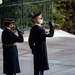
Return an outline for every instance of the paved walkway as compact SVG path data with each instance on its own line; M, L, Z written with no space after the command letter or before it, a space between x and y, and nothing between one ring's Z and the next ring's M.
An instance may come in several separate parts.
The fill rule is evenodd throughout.
M47 47L48 55L50 70L46 71L45 70L45 75L75 75L75 35L70 34L60 30L56 30L55 33L54 37L50 38L47 38ZM33 54L32 56L31 51L30 49L27 41L28 37L28 35L24 35L25 42L23 43L17 43L17 44L19 51L19 56L21 71L22 72L16 75L33 75ZM2 66L3 62L2 51L2 45L0 41L0 75L5 75L1 72L3 72L3 64ZM58 36L55 35L57 34Z

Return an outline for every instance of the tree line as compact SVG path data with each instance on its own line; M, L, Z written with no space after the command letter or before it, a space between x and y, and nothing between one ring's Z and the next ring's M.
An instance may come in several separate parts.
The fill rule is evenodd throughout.
M27 28L32 26L33 24L33 22L31 20L32 15L36 13L37 10L37 12L41 11L43 12L44 20L48 21L52 19L53 23L54 21L55 27L55 28L60 29L62 29L71 33L75 34L75 1L73 0L46 0L48 1L44 0L46 1L42 0L3 0L3 5L10 5L8 6L3 7L0 9L2 14L2 18L5 17L11 17L16 18L16 20L17 24L21 27L19 28ZM25 3L27 4L24 4Z
M60 0L62 1L58 0L60 1L54 0L53 1L53 9L52 7L53 14L52 12L53 16L53 19L55 23L57 23L56 27L60 28L71 33L75 34L75 0Z

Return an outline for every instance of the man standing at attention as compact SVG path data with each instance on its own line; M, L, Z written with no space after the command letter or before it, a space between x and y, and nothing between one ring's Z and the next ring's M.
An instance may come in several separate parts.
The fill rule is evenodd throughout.
M23 42L23 34L21 33L22 32L17 29L18 35L18 36L15 34L13 30L15 29L15 24L13 19L11 18L7 18L4 23L5 28L4 29L2 33L2 39L1 37L2 41L3 53L3 73L7 75L16 75L16 73L20 73L20 69L18 55L17 45L14 43L19 42Z
M49 29L49 34L46 34L46 31L42 28L41 23L42 25L43 21L42 13L40 12L36 14L32 17L32 19L35 23L35 25L31 28L29 38L29 44L30 48L32 51L32 52L34 59L34 75L44 75L44 70L49 70L48 60L47 55L46 41L46 37L53 37L54 33L54 27L49 21L50 31Z

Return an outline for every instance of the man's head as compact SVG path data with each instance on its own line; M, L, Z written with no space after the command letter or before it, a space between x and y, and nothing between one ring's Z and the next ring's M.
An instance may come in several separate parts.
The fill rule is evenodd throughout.
M33 17L32 15L32 19L35 23L42 24L43 22L42 13L40 12L38 13L36 13Z
M6 27L10 27L8 28L14 29L15 27L15 22L13 18L5 18L4 25Z

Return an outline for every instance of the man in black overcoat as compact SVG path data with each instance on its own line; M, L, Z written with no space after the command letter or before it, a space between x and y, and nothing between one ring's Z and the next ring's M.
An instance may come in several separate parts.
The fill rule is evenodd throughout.
M48 60L47 55L46 41L46 37L53 37L54 33L54 27L49 21L50 31L49 29L49 34L46 34L46 31L42 28L41 24L43 23L42 13L40 12L36 14L32 17L32 19L35 23L35 25L31 28L29 38L29 44L30 48L32 51L32 52L34 59L34 75L40 75L38 74L43 75L44 75L44 70L49 70Z
M15 27L14 22L12 18L7 18L4 23L5 28L4 29L2 33L2 38L1 36L2 41L3 53L3 73L7 75L16 75L16 73L20 73L20 69L18 56L18 52L17 47L15 43L18 42L23 42L23 34L21 33L22 32L17 29L18 33L18 35L16 35L13 31L13 30Z

